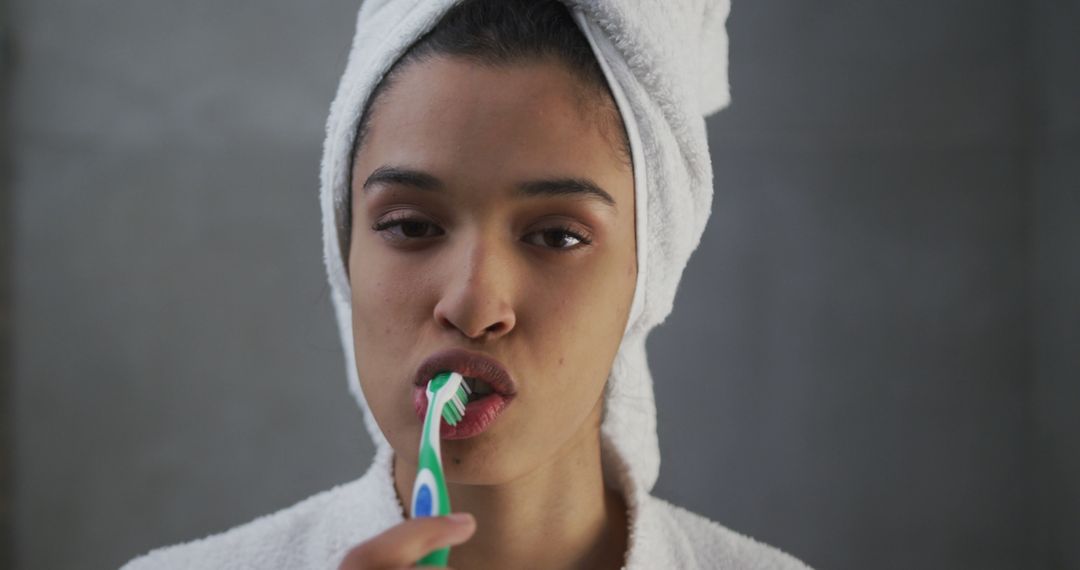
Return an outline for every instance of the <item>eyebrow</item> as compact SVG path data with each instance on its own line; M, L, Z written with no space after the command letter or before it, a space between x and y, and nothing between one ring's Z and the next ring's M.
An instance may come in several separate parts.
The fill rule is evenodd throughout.
M559 177L555 178L533 180L522 182L517 185L517 190L520 195L531 197L538 196L570 196L597 200L617 210L617 206L613 197L590 179L579 177ZM437 177L422 171L401 167L384 165L375 169L363 184L362 189L366 194L372 187L382 184L406 186L425 191L445 191L445 185Z

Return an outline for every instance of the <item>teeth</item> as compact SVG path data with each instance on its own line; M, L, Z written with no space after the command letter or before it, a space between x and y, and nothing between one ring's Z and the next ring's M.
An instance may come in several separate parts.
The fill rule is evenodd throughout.
M465 378L471 389L472 394L478 397L492 393L493 391L492 387L486 382L480 379L472 378Z

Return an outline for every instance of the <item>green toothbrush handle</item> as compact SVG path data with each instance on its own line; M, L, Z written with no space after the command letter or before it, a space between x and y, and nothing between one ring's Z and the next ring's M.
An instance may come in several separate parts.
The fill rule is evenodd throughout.
M416 501L414 500L414 516L444 516L450 513L449 498L440 462L434 451L428 446L422 446L419 465L418 482L422 477L426 480L419 484L429 489L433 487L432 496L438 498L427 512L430 514L422 514L416 510ZM415 565L422 566L447 567L450 548L444 547L432 551L420 559ZM421 491L419 495L422 503L423 496L427 491ZM422 510L424 505L419 505ZM418 494L414 490L414 496Z
M412 506L412 517L450 515L450 501L438 450L440 421L442 414L441 406L429 405L424 424L424 433L421 439L418 461L418 470L413 489ZM444 547L430 552L417 562L418 566L447 567L450 548Z

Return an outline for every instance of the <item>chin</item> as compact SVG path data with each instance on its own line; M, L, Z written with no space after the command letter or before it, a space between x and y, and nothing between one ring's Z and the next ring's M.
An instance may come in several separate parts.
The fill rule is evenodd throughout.
M498 444L498 438L475 437L461 440L442 440L441 451L444 472L448 481L452 483L474 485L496 485L510 481L520 476L523 463L517 453L509 453L505 446Z

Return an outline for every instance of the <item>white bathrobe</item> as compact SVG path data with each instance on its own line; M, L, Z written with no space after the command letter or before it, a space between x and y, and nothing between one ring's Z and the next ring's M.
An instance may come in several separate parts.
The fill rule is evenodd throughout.
M604 415L601 426L602 460L606 482L623 494L629 509L629 540L625 569L637 570L684 568L765 569L806 569L798 559L649 494L658 476L660 458L652 382L645 351L646 334L668 316L683 269L698 243L711 212L713 176L703 118L729 104L726 21L729 10L728 0L564 0L589 42L607 78L629 136L634 170L638 275L627 326L606 385ZM354 359L349 285L344 256L349 237L347 212L349 153L359 116L372 89L401 53L434 25L457 0L365 0L360 7L352 47L327 121L320 182L325 262L346 365L348 387L359 405L377 450L372 464L361 478L313 496L283 510L202 539L158 549L129 562L123 570L176 568L335 569L349 548L404 520L405 512L392 485L392 448L380 431L361 392Z

